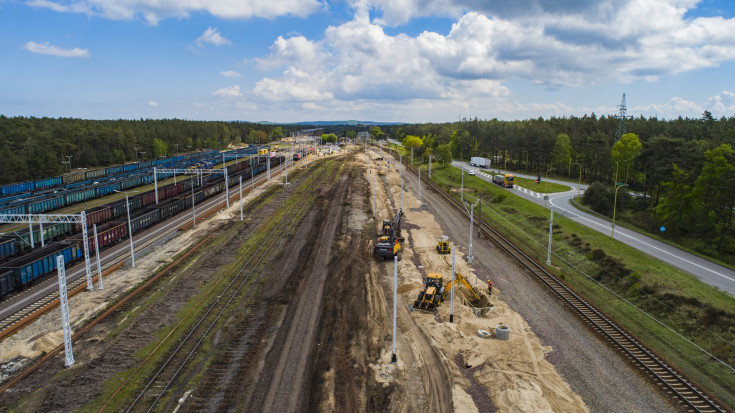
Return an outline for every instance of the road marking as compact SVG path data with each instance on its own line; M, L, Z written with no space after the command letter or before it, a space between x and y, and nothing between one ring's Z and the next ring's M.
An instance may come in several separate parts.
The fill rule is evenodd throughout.
M713 270L681 257L679 257L669 252L622 232L619 232L619 234L648 247L670 256L694 266L731 281L735 281L735 279L726 275ZM575 212L556 205L553 202L555 198L550 198L549 201L550 205L559 209L565 212L567 212L579 218L606 229L611 228L583 216L582 216Z

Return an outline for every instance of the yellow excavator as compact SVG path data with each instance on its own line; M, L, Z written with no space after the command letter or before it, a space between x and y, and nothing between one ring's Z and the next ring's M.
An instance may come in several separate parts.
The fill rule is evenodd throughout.
M443 299L445 292L442 275L437 273L428 273L426 279L424 291L420 292L417 299L414 303L413 307L419 309L432 310L438 307Z
M392 221L390 220L383 220L382 228L382 232L380 232L384 235L386 235L390 234L390 232Z
M387 235L380 236L374 246L374 255L381 261L388 258L398 257L399 262L402 258L402 245L404 238L400 236L400 227L401 217L403 214L402 209L399 209L390 225L390 227Z
M438 307L445 300L447 295L451 292L452 284L451 280L445 287L443 284L443 275L436 273L428 273L426 279L424 291L420 292L417 299L414 303L414 308L428 310L432 310ZM454 283L461 282L471 293L474 297L473 304L479 304L481 299L472 286L468 283L466 279L461 273L456 273Z
M480 296L479 296L471 285L461 273L456 273L454 283L461 282L470 292L474 298L473 304L477 305L481 300ZM449 282L446 288L445 295L449 291L451 291L452 286L452 282Z
M448 254L450 253L450 249L449 245L448 236L444 235L442 235L442 237L436 239L437 243L436 249L439 254Z

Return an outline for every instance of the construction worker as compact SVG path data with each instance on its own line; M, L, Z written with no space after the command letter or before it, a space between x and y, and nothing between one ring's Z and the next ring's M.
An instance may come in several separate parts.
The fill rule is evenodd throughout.
M492 295L492 292L493 284L491 280L488 280L488 284L489 294Z

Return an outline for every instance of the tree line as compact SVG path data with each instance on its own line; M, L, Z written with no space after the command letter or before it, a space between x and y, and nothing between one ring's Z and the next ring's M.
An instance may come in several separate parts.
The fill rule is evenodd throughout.
M735 232L732 221L735 208L735 117L716 119L706 110L700 118L679 118L671 120L639 117L624 120L626 133L616 138L619 120L613 116L590 116L510 121L467 119L457 122L384 126L386 136L403 141L419 157L429 155L442 162L479 156L491 159L493 169L522 171L535 175L561 177L574 181L597 182L587 192L584 201L597 211L611 216L615 189L620 186L627 186L618 192L618 214L628 211L623 217L642 228L686 244L702 252L735 262Z
M171 119L155 120L148 119L132 120L90 120L65 118L6 117L0 114L0 157L3 161L3 166L0 170L0 184L33 180L62 174L66 171L82 168L102 167L136 161L149 160L181 153L207 149L225 149L228 145L242 143L263 144L287 134L298 127L255 124L244 122L212 122Z

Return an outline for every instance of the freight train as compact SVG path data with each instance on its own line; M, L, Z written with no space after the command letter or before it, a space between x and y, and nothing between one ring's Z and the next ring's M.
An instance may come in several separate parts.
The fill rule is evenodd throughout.
M180 182L159 187L159 203L155 204L155 194L154 190L129 197L129 204L123 199L87 211L88 239L90 253L94 254L95 243L103 248L114 244L128 237L130 233L134 234L191 208L193 199L196 205L223 192L225 188L224 175L208 175L202 177L202 184L198 186L195 180L184 180ZM41 232L39 227L32 227L35 250L30 243L30 229L20 230L0 236L0 298L20 289L56 270L55 257L63 254L67 263L83 259L81 224L50 224L43 227L44 240L51 241L45 248L39 248ZM239 183L239 175L250 176L252 172L254 176L266 171L267 165L265 157L255 157L250 166L250 160L228 166L228 185L233 186ZM270 157L271 168L285 162L285 156ZM98 224L98 235L96 240L92 234L92 224ZM127 210L128 204L130 208L130 232L127 221Z

